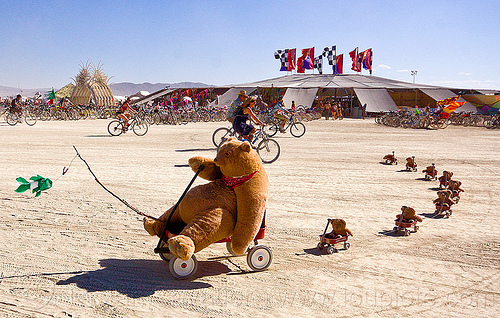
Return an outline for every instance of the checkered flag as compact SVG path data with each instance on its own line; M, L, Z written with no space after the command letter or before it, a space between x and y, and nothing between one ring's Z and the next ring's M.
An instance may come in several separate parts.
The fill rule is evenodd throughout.
M336 44L335 46L327 47L324 48L322 55L326 57L328 60L329 65L334 65L336 61Z
M314 63L313 61L314 68L318 69L320 75L321 73L322 75L322 67L323 57L322 55L318 55L320 56L314 58Z
M288 55L289 49L286 49L282 50L276 50L274 53L275 59L280 59L281 64L281 68L280 71L287 71L289 66L288 57L287 59Z

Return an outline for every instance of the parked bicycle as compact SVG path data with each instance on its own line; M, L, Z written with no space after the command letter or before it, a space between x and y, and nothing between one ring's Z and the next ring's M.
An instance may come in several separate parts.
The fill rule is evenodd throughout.
M251 143L252 146L256 151L259 155L263 163L272 163L278 159L280 154L280 146L278 142L270 137L266 132L265 129L266 126L261 126L255 133L254 137ZM229 128L225 127L220 127L213 132L212 138L212 142L217 148L232 136L234 136L240 140L244 140L240 135L236 133L232 127Z
M304 135L306 130L305 125L296 118L295 114L291 114L290 118L288 120L283 129L281 129L280 125L281 121L275 118L271 124L267 126L267 132L270 137L273 137L279 131L284 134L289 128L291 135L298 138Z
M108 125L108 132L113 136L118 136L126 132L130 129L138 136L144 136L148 131L148 125L145 120L143 120L138 117L133 117L129 120L129 124L126 128L122 119L115 119L111 121Z

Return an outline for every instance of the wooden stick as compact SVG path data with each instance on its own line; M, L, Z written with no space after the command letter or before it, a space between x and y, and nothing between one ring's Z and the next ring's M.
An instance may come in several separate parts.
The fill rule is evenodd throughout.
M144 216L163 223L165 221L159 220L159 219L152 216L146 214L140 211L136 208L123 199L122 199L116 195L111 191L104 186L98 179L94 173L91 169L88 163L82 158L77 149L73 144L73 148L75 149L77 155L85 164L97 183L110 194L139 215Z

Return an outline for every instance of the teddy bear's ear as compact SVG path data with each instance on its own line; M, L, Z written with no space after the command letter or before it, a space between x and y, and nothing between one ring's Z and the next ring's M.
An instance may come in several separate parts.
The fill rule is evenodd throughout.
M246 152L250 152L251 148L251 146L249 142L247 141L245 141L241 144L240 149Z

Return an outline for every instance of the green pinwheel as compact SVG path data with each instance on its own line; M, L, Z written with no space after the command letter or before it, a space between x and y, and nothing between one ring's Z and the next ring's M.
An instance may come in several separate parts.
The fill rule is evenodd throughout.
M28 180L32 180L30 181L29 181L19 176L16 180L20 183L19 187L14 191L20 193L21 193L31 189L33 193L36 193L35 197L36 197L40 196L41 192L45 190L50 189L52 186L52 182L49 178L45 178L39 175L35 175L37 176L33 176Z

